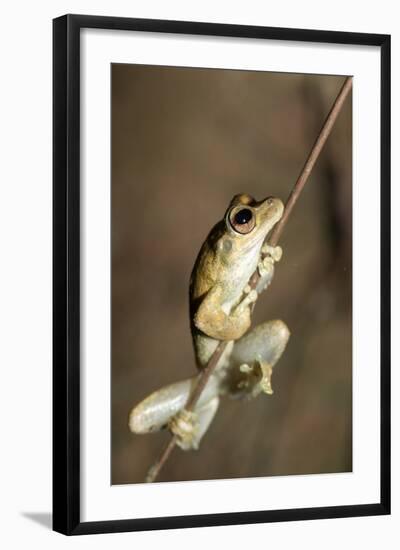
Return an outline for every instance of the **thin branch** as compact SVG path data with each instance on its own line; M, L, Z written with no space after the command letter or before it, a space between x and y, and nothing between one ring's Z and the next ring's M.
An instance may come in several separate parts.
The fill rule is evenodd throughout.
M288 199L285 205L284 213L281 219L274 228L269 238L269 245L276 246L282 231L293 208L301 192L305 185L319 155L327 139L331 132L337 118L342 108L348 94L352 87L352 77L347 77L328 115L325 121L305 163Z
M271 234L268 238L268 243L272 246L276 246L281 235L283 229L286 224L290 214L300 195L308 179L318 157L327 139L342 108L346 98L352 87L352 77L347 77L328 115L316 140L293 188L286 202L284 212L282 218L275 226ZM199 398L215 369L228 343L227 341L221 341L211 357L207 365L202 371L202 373L189 399L185 409L189 411L193 410ZM146 482L154 482L157 478L163 466L171 454L177 442L177 438L174 434L158 459L150 469L147 475ZM257 269L250 279L249 284L252 289L256 287L260 276Z

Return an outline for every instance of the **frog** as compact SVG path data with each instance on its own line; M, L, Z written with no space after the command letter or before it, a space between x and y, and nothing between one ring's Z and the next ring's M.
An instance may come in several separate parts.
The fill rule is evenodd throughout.
M240 193L232 198L221 220L212 228L200 249L191 274L189 288L189 306L190 324L197 374L189 378L165 386L150 394L131 410L129 416L129 429L136 434L144 434L167 428L175 436L178 446L185 451L198 449L218 410L221 400L225 396L247 400L254 398L261 394L272 394L271 378L274 367L284 352L290 336L290 332L285 322L279 319L264 322L251 329L251 321L253 309L260 293L270 285L274 275L275 265L282 257L282 247L270 246L266 241L267 236L283 215L284 205L280 199L271 196L258 201L246 193ZM193 409L189 411L184 408L204 369L221 341L227 344L212 374ZM255 285L249 284L254 271L259 275Z

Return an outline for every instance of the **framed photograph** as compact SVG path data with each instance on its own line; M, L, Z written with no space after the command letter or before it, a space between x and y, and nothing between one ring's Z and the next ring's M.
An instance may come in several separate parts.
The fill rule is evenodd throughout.
M73 15L54 19L54 511L54 530L68 535L386 514L390 513L390 35Z

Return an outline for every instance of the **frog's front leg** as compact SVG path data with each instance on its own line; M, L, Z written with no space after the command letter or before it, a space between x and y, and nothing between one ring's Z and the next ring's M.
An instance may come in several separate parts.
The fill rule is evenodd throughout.
M277 320L260 324L251 331L235 342L231 357L231 362L230 375L226 382L227 390L232 395L253 397L261 393L272 394L271 379L272 372L274 366L281 356L287 344L290 334L289 329L283 321Z

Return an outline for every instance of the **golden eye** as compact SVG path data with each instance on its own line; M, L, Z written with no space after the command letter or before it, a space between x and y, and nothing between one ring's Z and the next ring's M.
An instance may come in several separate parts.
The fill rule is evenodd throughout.
M246 207L235 207L231 212L229 218L230 223L233 229L237 232L242 234L246 234L250 232L255 226L255 217L252 210Z

